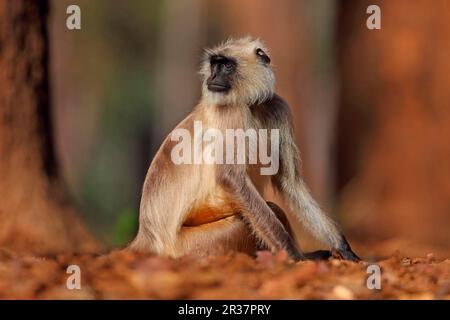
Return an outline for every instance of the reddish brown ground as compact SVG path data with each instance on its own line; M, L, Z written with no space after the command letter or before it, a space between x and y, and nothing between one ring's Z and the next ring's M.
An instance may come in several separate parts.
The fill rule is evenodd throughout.
M423 258L409 258L396 255L378 262L382 270L382 290L370 290L366 288L367 263L355 263L334 259L316 262L311 261L295 263L289 261L283 253L273 256L267 252L260 252L256 259L242 254L205 258L186 257L179 260L171 260L148 255L140 255L122 251L114 251L105 255L60 256L43 258L28 256L21 256L0 249L0 299L180 299L388 299L450 299L450 259L438 260L431 253ZM81 267L82 290L66 290L67 275L66 270L70 264L77 264Z

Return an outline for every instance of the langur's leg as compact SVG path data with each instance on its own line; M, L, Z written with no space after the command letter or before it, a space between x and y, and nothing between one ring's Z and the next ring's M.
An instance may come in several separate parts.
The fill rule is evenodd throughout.
M270 207L275 214L278 219L282 223L286 230L291 236L291 237L295 239L295 235L290 224L286 214L285 213L278 205L272 202L268 201L267 202L268 206Z
M272 210L283 225L288 233L290 234L293 239L296 239L295 234L292 229L291 225L285 212L276 204L272 202L267 201L267 203ZM312 260L326 260L332 256L332 252L327 250L317 250L319 251L309 252L305 252L304 254L307 259ZM257 248L260 249L268 249L264 247L265 248Z
M170 256L177 257L187 254L194 254L203 256L212 255L218 255L233 251L243 252L248 254L254 256L257 250L269 250L270 248L257 238L252 231L241 215L237 214L214 222L196 226L183 226L179 232L176 244L175 250ZM268 205L285 228L288 233L295 239L295 235L288 220L287 216L279 206L272 202L267 202Z
M287 216L283 210L276 204L272 202L268 201L266 203L274 213L275 214L277 219L278 219L295 242L295 235L288 220ZM270 250L270 248L264 243L259 243L257 249L260 250Z
M330 246L332 251L337 253L344 258L353 261L359 261L360 259L352 250L349 244L337 225L320 207L312 197L305 183L300 176L299 159L298 151L294 144L285 142L281 146L281 153L285 155L281 159L280 170L277 175L274 175L272 179L275 189L278 190L301 223L318 239L326 243Z

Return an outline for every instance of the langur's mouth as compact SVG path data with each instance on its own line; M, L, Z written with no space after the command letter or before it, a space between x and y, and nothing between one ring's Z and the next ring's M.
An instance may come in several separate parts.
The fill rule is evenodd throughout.
M214 92L223 92L221 93L228 92L231 88L231 87L227 85L215 84L208 84L207 87L209 91Z

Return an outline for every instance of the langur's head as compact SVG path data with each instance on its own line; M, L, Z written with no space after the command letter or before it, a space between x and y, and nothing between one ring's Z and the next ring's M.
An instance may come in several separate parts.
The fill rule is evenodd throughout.
M241 39L231 39L218 46L211 49L206 49L200 72L203 78L202 87L203 100L208 103L220 105L242 104L249 105L261 103L270 99L274 93L275 80L267 50L260 40L248 38Z

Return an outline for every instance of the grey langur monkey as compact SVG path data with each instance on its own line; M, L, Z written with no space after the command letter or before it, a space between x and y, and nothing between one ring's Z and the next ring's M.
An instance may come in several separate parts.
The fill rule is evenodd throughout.
M265 186L271 184L289 206L291 210L315 237L329 245L330 249L340 254L343 258L355 261L359 260L334 221L323 212L312 197L300 174L298 150L294 141L290 110L287 103L274 92L275 80L267 50L259 40L244 38L229 40L214 48L206 50L200 72L202 76L202 97L196 108L175 128L187 130L192 133L194 121L201 121L204 127L215 128L223 132L227 129L279 129L279 169L277 174L264 176L259 173L260 163L251 165L231 164L198 165L194 164L176 165L171 159L171 153L177 142L167 137L150 165L142 191L138 234L129 247L133 250L156 253L164 256L177 257L190 253L202 255L218 254L233 250L252 254L264 247L273 251L285 249L294 260L306 259L306 255L299 250L285 214L276 204L265 201L261 195Z

